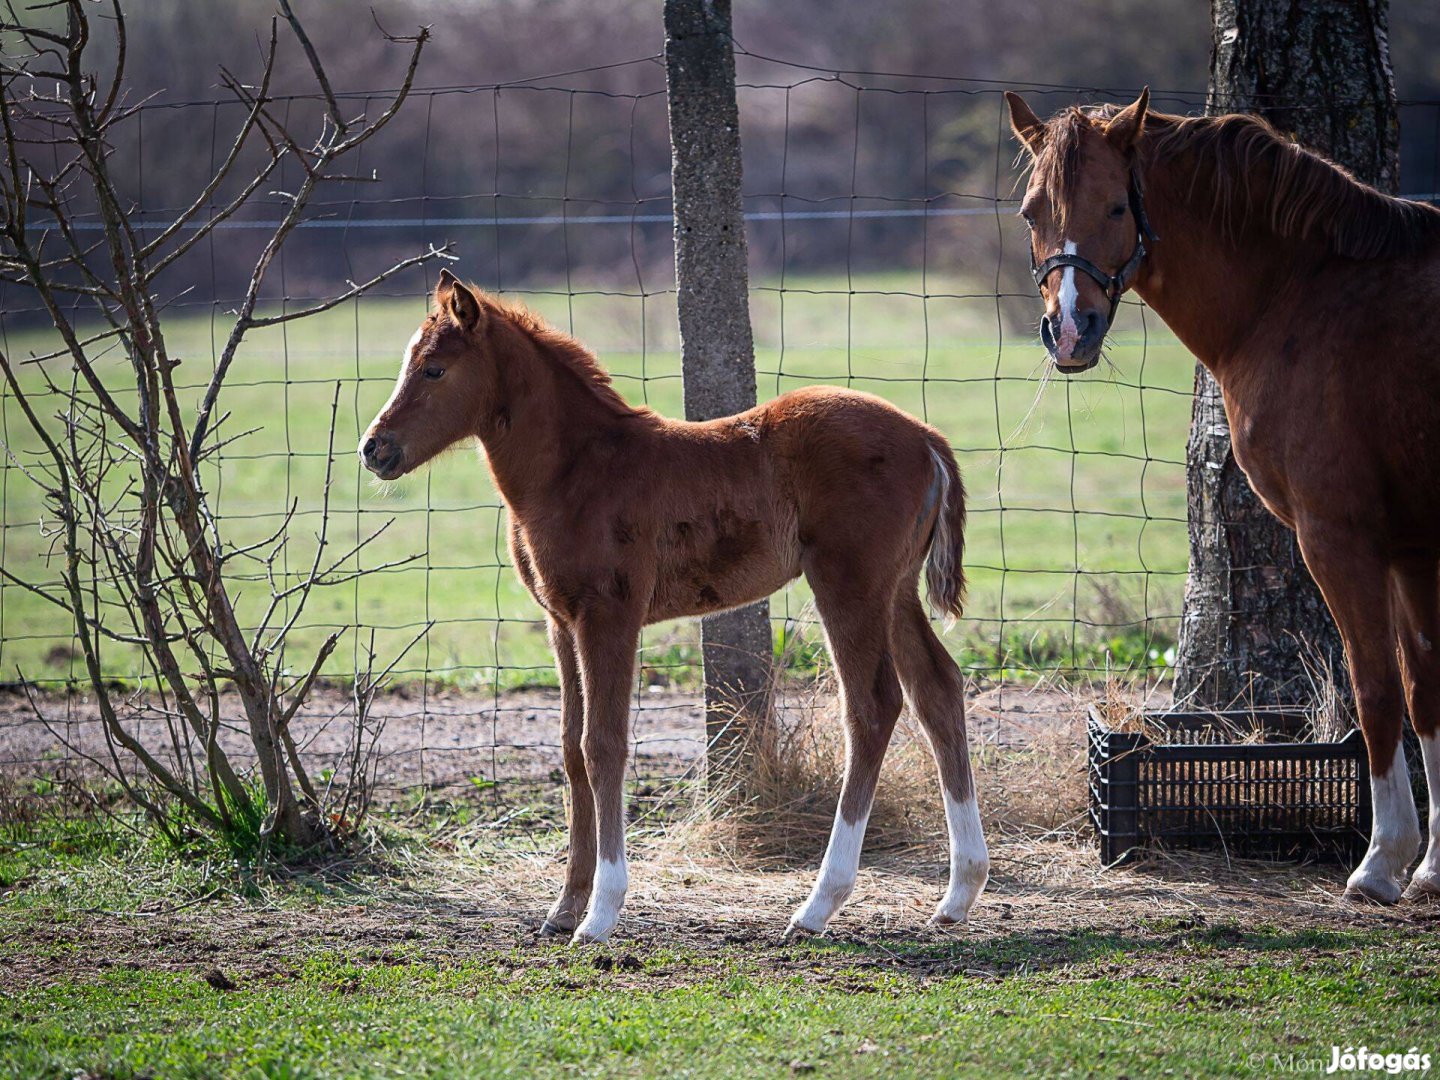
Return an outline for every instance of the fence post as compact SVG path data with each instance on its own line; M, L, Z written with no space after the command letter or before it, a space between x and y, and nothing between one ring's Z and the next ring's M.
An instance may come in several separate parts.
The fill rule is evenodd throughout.
M731 0L665 0L666 62L671 143L678 314L682 349L685 416L691 420L706 420L742 411L756 404L756 380L748 299L747 249L741 192L742 165L731 33ZM738 754L769 720L772 652L768 600L733 611L703 618L702 630L707 735L712 778L734 766Z

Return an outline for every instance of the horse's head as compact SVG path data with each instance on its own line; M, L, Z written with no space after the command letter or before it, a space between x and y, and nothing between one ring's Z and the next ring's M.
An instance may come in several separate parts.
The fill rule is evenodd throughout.
M1006 93L1013 130L1032 160L1032 169L1020 213L1029 227L1033 270L1046 309L1041 326L1042 339L1057 369L1070 375L1096 365L1121 294L1127 288L1145 255L1144 242L1150 235L1143 209L1135 149L1144 125L1148 102L1148 88L1129 107L1113 112L1091 113L1072 108L1043 123L1017 94Z
M484 345L488 316L486 303L446 269L441 270L432 310L409 341L392 395L360 440L359 453L365 467L382 479L392 480L414 470L459 441L475 435L477 419L482 414L489 380Z

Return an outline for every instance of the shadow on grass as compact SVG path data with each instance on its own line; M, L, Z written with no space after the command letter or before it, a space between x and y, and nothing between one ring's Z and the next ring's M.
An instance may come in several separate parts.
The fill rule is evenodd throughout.
M849 960L866 967L878 967L900 974L936 976L965 975L995 978L1030 975L1104 959L1124 962L1143 957L1198 959L1221 953L1250 954L1257 959L1264 954L1348 950L1375 942L1375 930L1339 931L1319 929L1282 930L1270 928L1245 929L1226 921L1209 927L1200 920L1157 919L1149 920L1134 930L1099 928L1021 931L998 937L947 942L836 937L807 940L802 947L833 962Z

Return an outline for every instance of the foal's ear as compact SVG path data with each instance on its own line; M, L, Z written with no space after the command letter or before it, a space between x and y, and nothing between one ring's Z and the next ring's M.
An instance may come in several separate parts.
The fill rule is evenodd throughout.
M1032 155L1038 154L1042 148L1045 132L1045 126L1022 98L1014 92L1006 91L1004 96L1008 106L1012 130L1018 139Z
M441 268L435 298L437 309L445 312L460 329L472 331L478 328L482 320L483 312L480 302L473 292L446 268Z
M1105 137L1118 151L1127 152L1133 149L1143 130L1149 102L1149 86L1143 88L1137 100L1115 115L1105 127Z

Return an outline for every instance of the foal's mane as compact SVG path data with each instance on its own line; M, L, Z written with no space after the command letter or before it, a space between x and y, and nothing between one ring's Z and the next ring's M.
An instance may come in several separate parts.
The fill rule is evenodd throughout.
M592 352L572 336L551 326L539 315L518 301L503 301L493 297L487 297L493 314L508 322L533 343L541 353L578 378L581 383L590 389L603 404L618 413L633 413L638 411L628 403L613 386L610 376Z
M1440 208L1392 197L1356 179L1349 171L1285 137L1262 118L1236 114L1213 117L1184 117L1152 112L1147 115L1138 154L1142 173L1151 163L1193 155L1191 190L1204 183L1213 189L1213 214L1232 237L1248 226L1259 224L1281 237L1321 240L1334 255L1361 260L1416 254L1440 246ZM1040 170L1052 207L1064 207L1076 180L1082 135L1097 122L1109 121L1120 109L1109 105L1091 109L1070 108L1049 121L1044 152L1035 167Z

